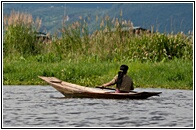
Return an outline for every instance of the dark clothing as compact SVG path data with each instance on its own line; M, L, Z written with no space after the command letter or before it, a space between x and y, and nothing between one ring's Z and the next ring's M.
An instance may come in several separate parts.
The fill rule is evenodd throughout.
M134 89L133 82L131 78L127 75L125 74L123 77L121 85L119 89L120 92L129 92L129 91ZM110 84L116 84L117 82L118 75L117 75L113 78L114 79L110 81Z

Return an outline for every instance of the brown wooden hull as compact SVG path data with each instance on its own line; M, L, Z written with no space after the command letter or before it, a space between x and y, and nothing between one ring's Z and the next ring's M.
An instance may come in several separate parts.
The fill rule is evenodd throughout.
M46 77L40 76L38 77L45 81L53 87L58 91L63 94L66 98L94 98L111 99L145 99L152 96L157 96L162 92L145 92L123 93L119 93L109 92L106 90L98 89L96 88L86 87L74 84L63 81L60 80L54 77Z

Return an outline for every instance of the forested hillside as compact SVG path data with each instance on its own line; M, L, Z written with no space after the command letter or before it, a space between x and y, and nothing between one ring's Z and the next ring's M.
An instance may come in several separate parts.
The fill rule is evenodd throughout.
M162 32L178 32L182 31L186 33L193 30L193 3L130 3L132 2L124 3L46 3L42 2L34 3L22 3L16 2L14 3L3 3L3 14L9 14L13 10L22 12L26 12L32 14L34 18L38 17L42 19L42 26L40 31L50 32L51 34L57 31L62 25L63 20L67 19L67 24L71 23L77 20L82 17L84 19L88 22L90 32L94 31L99 25L101 20L107 15L111 18L121 18L124 20L131 20L135 26L139 26L150 29L153 26L155 30ZM95 20L99 17L99 21ZM122 13L122 18L121 16Z

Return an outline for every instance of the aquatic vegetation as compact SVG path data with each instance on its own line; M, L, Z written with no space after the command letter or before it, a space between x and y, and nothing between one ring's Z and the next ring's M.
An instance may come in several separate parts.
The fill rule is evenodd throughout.
M192 64L193 54L193 35L181 33L176 34L170 33L170 34L155 32L153 30L143 31L140 30L140 33L135 33L133 29L133 23L125 21L121 18L111 19L107 16L102 19L96 31L92 33L89 33L88 20L80 18L79 20L69 25L63 23L62 28L55 32L52 39L47 42L38 41L35 34L39 29L41 22L39 18L34 21L30 14L15 12L12 13L4 18L4 34L3 49L4 61L3 72L4 84L26 84L30 83L35 84L42 82L36 78L38 75L49 76L56 76L65 80L87 86L93 86L101 84L114 76L120 64L125 63L131 66L130 73L133 77L136 86L148 87L149 86L161 87L184 88L192 89L193 82L192 77L193 68ZM129 27L129 30L124 30L124 27Z

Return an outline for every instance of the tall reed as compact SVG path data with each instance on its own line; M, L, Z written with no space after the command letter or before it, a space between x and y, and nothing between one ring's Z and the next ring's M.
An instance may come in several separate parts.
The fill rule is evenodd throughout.
M27 13L24 13L13 11L9 14L11 15L5 15L4 18L4 39L3 44L4 56L11 55L9 54L17 55L15 54L22 55L33 55L38 53L42 50L40 50L40 45L35 43L36 41L36 34L35 36L36 31L38 31L41 25L41 19L37 18L34 22L32 15Z
M104 31L100 31L96 32L96 34L91 36L91 41L92 47L91 45L92 52L90 53L94 53L101 57L103 56L108 59L136 60L147 61L161 61L166 59L181 58L185 59L192 60L193 56L192 54L193 50L192 45L193 47L193 41L192 36L189 36L182 33L174 34L166 34L164 33L162 34L158 32L153 33L149 33L145 32L142 34L136 35L138 34L134 34L131 30L127 32L118 29L114 32L105 33Z
M13 11L10 15L4 18L4 26L5 31L4 40L4 55L7 55L11 53L18 53L21 55L27 54L32 55L37 55L38 61L46 62L50 61L53 62L65 59L68 60L76 60L90 58L102 61L124 61L122 60L131 61L135 60L144 61L148 61L157 62L170 59L177 58L192 60L193 56L193 40L192 35L186 35L182 33L174 34L170 33L170 34L155 32L156 33L142 32L139 34L135 34L133 30L133 24L131 21L127 22L127 21L120 18L111 19L108 15L101 19L100 26L91 35L89 32L88 19L82 18L82 17L77 21L71 24L64 23L59 31L61 36L60 37L56 36L54 40L47 44L35 44L35 31L39 30L41 24L41 20L37 19L33 21L32 15ZM130 27L128 31L123 30L123 27ZM48 60L43 60L46 58ZM59 32L56 32L57 35ZM52 60L48 59L52 58Z

